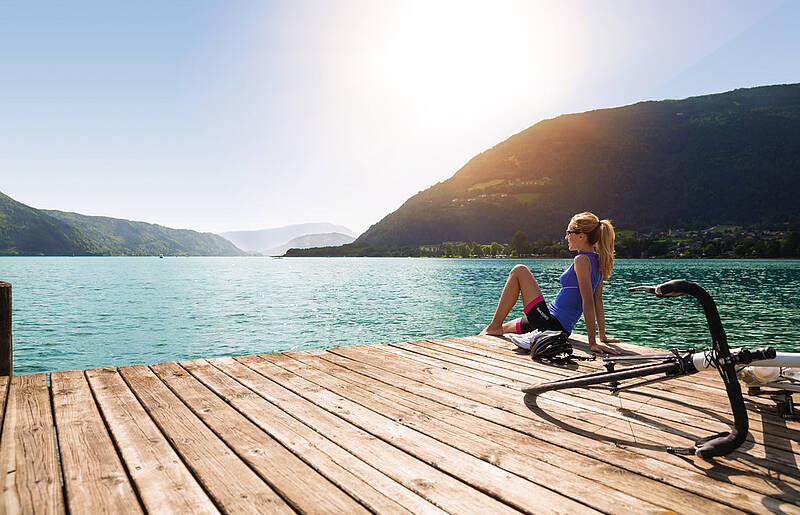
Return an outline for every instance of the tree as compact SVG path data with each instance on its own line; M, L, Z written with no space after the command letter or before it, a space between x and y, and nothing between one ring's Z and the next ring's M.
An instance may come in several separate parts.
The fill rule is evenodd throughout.
M504 250L504 247L500 244L496 242L492 242L491 245L491 254L493 257L502 254Z
M481 248L483 248L483 255L486 256L493 256L492 252L492 248L491 245L485 245Z
M515 251L518 256L529 253L530 243L527 234L521 231L516 231L511 240L510 247Z
M783 256L788 257L800 257L800 232L792 231L786 235L786 238L784 239L783 252Z
M465 243L459 243L457 248L458 250L458 255L462 257L469 257L469 248L467 244Z
M473 255L476 257L483 257L483 248L481 244L477 242L473 242L471 248L471 255Z
M444 252L446 257L453 257L454 253L454 246L452 243L448 242L444 245L445 250Z

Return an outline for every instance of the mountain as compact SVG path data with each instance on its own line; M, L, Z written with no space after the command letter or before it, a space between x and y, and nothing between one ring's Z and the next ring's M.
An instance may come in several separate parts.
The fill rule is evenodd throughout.
M36 209L16 201L4 194L0 193L0 255L91 255L103 253L103 248L80 231L69 225Z
M622 107L565 115L539 122L473 158L449 179L418 193L359 237L355 242L387 247L441 243L445 241L509 241L516 230L526 231L531 240L559 238L571 215L587 209L613 221L617 227L636 231L699 228L715 225L799 224L800 214L800 83L746 89L679 100L649 101Z
M271 249L282 245L293 239L304 235L328 233L339 233L356 237L354 233L344 226L327 223L306 223L262 230L225 232L219 235L234 243L237 247L248 252L267 253Z
M215 234L198 232L184 229L174 229L153 224L99 216L88 216L75 213L50 210L39 211L79 231L102 249L104 254L119 255L154 255L158 254L192 256L233 256L246 255L243 251L237 248L230 242Z
M303 249L321 247L338 246L351 243L355 240L354 236L333 232L332 233L314 234L309 234L297 237L280 246L268 250L263 252L265 255L280 256L284 254L291 248Z

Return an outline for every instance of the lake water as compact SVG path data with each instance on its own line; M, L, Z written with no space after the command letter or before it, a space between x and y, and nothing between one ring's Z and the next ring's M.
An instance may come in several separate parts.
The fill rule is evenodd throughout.
M388 343L476 334L488 323L509 270L517 260L376 258L95 258L0 257L0 280L13 283L14 370L16 374L224 356L326 348L335 346ZM603 286L608 333L628 342L657 346L704 346L711 343L699 305L693 298L658 299L651 295L626 293L629 286L683 278L702 284L716 299L731 345L772 345L782 350L800 351L800 260L618 260L611 280ZM558 279L570 260L519 260L533 270L549 302L558 291ZM581 320L575 332L586 331ZM511 316L522 313L519 304Z

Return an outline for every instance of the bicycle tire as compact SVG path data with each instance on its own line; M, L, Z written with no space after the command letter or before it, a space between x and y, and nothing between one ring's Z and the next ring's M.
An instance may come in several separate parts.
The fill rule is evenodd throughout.
M549 391L583 387L616 381L641 377L662 373L671 374L677 374L680 370L680 364L673 362L671 363L656 363L649 366L628 370L622 370L598 374L597 373L586 374L538 384L522 388L522 392L532 394L537 394Z

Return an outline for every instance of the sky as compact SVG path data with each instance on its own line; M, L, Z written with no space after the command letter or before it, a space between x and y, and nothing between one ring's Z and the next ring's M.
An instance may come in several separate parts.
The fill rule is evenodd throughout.
M249 1L245 0L35 1L0 0L0 192L34 207L129 219L207 232L262 229L309 222L341 223L359 234L402 205L409 197L451 176L472 157L541 120L564 114L668 98L675 99L762 85L800 82L800 1L677 0L549 1L523 0L333 0Z

